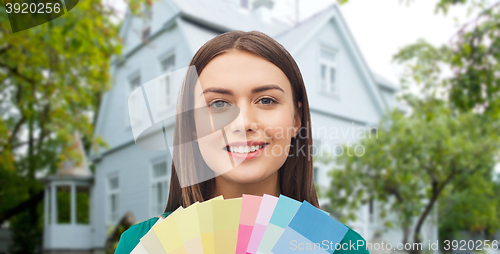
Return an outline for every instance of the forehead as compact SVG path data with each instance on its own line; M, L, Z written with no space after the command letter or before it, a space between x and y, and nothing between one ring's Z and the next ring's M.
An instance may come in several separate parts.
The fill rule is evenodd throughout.
M203 90L209 87L216 87L230 89L236 93L247 94L253 88L264 85L275 84L282 88L287 96L291 96L292 92L291 84L285 74L276 66L272 63L260 57L250 53L242 51L231 51L216 57L209 62L200 74L199 78L199 82L195 88L195 95L199 95Z

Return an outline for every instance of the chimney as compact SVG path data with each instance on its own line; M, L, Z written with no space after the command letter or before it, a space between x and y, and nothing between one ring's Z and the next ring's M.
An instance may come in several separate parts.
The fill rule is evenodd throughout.
M252 14L261 20L265 22L270 23L272 19L272 10L274 3L272 0L256 0L251 4L253 5Z

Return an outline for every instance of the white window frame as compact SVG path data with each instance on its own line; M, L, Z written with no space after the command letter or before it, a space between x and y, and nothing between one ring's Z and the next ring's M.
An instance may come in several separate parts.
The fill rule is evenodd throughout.
M126 126L130 127L138 123L141 119L140 113L136 111L136 113L138 116L136 120L132 119L129 112L130 110L128 103L128 100L131 94L136 88L132 88L132 83L137 77L139 80L139 86L137 87L141 87L142 83L141 78L142 78L139 71L136 71L135 73L131 75L127 78L126 87L127 94L126 98L126 106L127 110L125 111L127 115L126 120L128 121L127 122ZM133 116L135 114L133 113L132 113ZM135 109L138 110L138 108Z
M151 174L151 181L150 179L151 185L150 193L151 209L151 217L157 216L163 214L168 198L170 184L171 170L169 166L169 160L161 159L152 161L150 169ZM161 164L165 163L166 171L165 175L155 176L155 166L161 165ZM163 198L159 201L157 197L159 184L162 186L162 194Z
M176 57L175 50L171 50L162 56L159 60L159 67L162 78L160 81L160 90L158 93L159 97L157 101L159 105L157 105L158 108L167 110L172 109L175 105L174 100L175 102L174 93L173 95L174 87L173 88L174 80L174 72L176 64ZM164 69L163 62L169 59L169 58L173 58L173 64L168 69Z
M319 90L320 94L335 95L337 98L339 94L339 90L338 81L339 77L338 64L337 64L339 52L333 47L328 46L323 44L320 44L318 55L319 55ZM322 51L328 51L334 55L333 59L328 59L323 56ZM334 73L334 78L332 82L332 70ZM323 67L326 71L323 78Z
M120 191L120 182L119 175L117 174L108 175L108 176L106 180L106 221L108 225L115 225L117 224L119 219L120 219L119 215L120 197L119 193ZM112 189L110 185L110 180L116 178L117 180L117 188ZM116 207L115 205L116 210L114 211L111 210L112 205L111 204L111 197L115 195Z

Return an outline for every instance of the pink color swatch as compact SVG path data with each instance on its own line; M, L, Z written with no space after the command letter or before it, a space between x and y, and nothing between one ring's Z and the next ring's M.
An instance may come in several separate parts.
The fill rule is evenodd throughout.
M254 226L259 210L263 197L259 196L248 195L244 194L242 197L242 203L238 234L238 237L236 250L236 254L245 254L253 231Z
M255 254L257 251L273 212L276 206L278 199L277 197L265 194L264 193L255 222L248 246L246 252L251 254Z

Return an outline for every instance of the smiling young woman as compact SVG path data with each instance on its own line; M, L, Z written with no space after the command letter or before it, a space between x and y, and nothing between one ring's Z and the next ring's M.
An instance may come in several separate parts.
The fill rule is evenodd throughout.
M201 202L220 195L227 199L239 197L243 194L260 195L266 194L278 196L282 194L300 201L306 201L319 208L313 177L312 141L309 105L303 80L297 64L285 48L273 39L262 33L254 31L250 32L232 31L215 37L200 48L191 61L190 65L196 68L195 79L186 78L179 94L177 112L187 112L191 109L207 108L210 120L236 108L237 117L218 130L214 129L214 123L206 124L204 111L196 111L192 114L178 114L176 119L174 145L186 144L180 149L174 149L169 199L163 216L167 216L180 206L186 207L198 201ZM154 218L133 226L123 233L116 253L129 253L158 218ZM350 229L342 241L364 241L362 237ZM353 252L367 253L366 249ZM206 128L213 130L206 135Z

